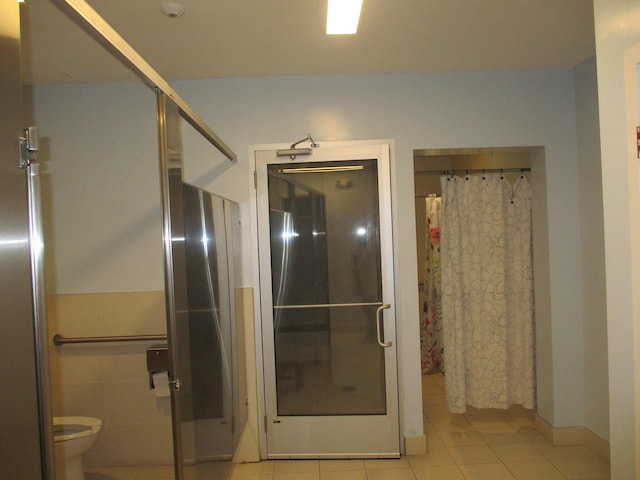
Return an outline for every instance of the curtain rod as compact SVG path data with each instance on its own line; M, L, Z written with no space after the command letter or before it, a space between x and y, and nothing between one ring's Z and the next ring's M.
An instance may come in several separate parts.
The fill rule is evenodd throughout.
M460 173L469 174L492 173L521 172L520 173L526 172L530 172L532 170L529 168L490 168L486 169L451 169L431 170L415 171L414 174L419 175L454 175Z

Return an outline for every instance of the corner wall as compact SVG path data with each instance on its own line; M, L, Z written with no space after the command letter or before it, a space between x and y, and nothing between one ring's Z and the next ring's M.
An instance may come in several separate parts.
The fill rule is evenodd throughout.
M579 164L578 168L583 279L585 390L585 426L604 440L609 441L609 413L607 323L604 248L603 208L602 199L602 182L598 112L598 97L595 56L575 68L576 87L576 111Z
M637 366L640 362L640 328L640 299L637 294L640 282L640 233L639 169L636 156L635 125L637 120L635 65L627 65L626 53L635 48L635 64L640 63L640 6L635 0L594 0L594 19L595 23L603 199L605 262L607 294L606 299L608 339L610 434L611 442L611 476L617 480L636 479L640 473L640 456L638 450L640 443L640 380Z

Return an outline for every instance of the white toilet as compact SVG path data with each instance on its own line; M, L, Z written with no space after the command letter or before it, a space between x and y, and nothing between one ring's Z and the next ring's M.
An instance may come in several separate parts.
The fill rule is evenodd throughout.
M102 422L99 418L85 417L53 417L54 449L56 468L56 480L84 480L83 463L83 456L96 443L101 427Z

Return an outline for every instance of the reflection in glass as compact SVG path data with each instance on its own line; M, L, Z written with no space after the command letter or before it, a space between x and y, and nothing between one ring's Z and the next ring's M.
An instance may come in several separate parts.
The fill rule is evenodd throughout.
M377 164L375 160L347 162L361 168L332 170L333 163L300 163L294 173L287 172L284 165L269 165L268 170L273 308L278 415L335 415L386 414L383 351L377 344L375 310L382 302ZM334 166L344 166L344 162L336 162Z
M184 465L192 465L213 460L230 459L233 452L232 410L233 384L231 365L231 329L232 315L227 238L230 234L225 229L224 199L187 184L182 184L182 212L184 224L184 252L186 285L177 287L184 293L186 304L178 314L180 380L182 448ZM225 468L211 465L205 468Z

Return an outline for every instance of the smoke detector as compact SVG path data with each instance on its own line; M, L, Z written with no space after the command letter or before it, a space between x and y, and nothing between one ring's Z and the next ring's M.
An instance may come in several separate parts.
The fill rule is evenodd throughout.
M181 16L185 13L185 9L183 5L177 2L165 2L160 5L161 11L168 17L172 18L176 18Z

